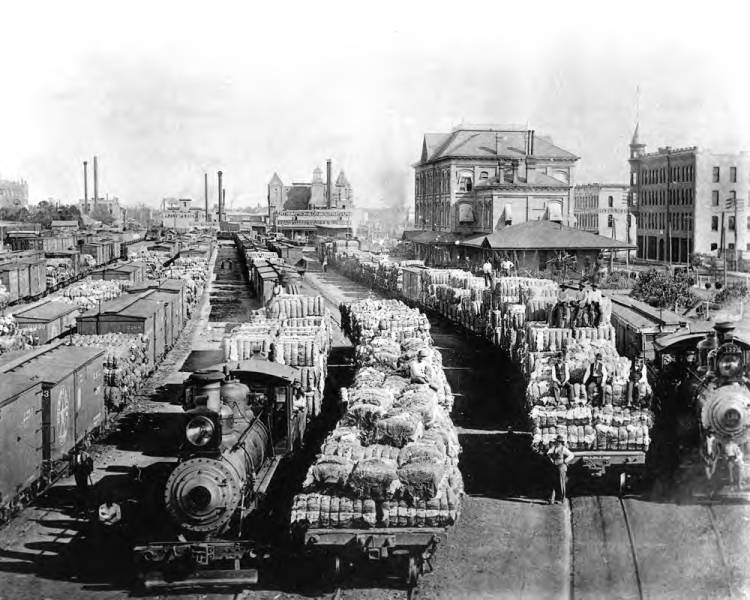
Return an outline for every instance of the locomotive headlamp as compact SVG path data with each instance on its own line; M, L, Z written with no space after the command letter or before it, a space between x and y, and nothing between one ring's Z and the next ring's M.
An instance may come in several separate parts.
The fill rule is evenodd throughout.
M189 442L195 446L202 447L209 443L213 436L215 430L213 422L207 416L194 416L188 423L186 427L186 437Z

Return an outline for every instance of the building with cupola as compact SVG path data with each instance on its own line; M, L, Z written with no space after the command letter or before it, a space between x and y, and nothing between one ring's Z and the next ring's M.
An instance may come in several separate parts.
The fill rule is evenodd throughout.
M664 262L687 263L693 253L721 256L724 248L730 264L737 258L750 257L750 152L717 153L694 146L677 148L669 146L659 147L655 152L647 152L637 124L629 148L630 181L629 196L630 206L638 221L637 244L637 257Z
M278 174L274 173L268 185L268 212L271 229L293 239L308 239L322 227L339 229L345 234L352 234L352 217L354 205L354 196L352 187L342 169L334 182L332 178L332 163L328 159L325 181L322 170L318 167L314 168L311 182L293 182L287 186Z

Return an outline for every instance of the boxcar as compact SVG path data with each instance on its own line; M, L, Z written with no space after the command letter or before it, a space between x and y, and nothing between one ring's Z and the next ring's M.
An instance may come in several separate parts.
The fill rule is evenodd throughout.
M53 463L60 460L88 435L103 424L106 417L103 390L103 349L65 346L59 342L38 349L0 364L0 374L13 374L41 382L42 392L41 412L42 422L42 452L46 468L54 469Z
M21 328L34 330L42 345L70 331L75 325L79 312L77 306L58 301L47 301L37 305L22 309L14 314L16 321Z
M93 310L77 317L77 328L79 333L86 335L96 335L110 333L142 334L148 336L149 344L149 359L152 365L157 365L165 351L165 338L163 318L155 318L164 313L163 305L145 300L149 292L140 291L140 293L124 295L114 300L106 302L99 310Z
M105 257L106 248L103 244L92 242L88 242L81 245L81 253L91 255L97 265L102 265L106 262Z
M0 516L4 522L9 516L15 500L41 478L43 459L42 436L42 415L40 409L42 405L42 383L38 380L33 380L24 375L3 374L0 389L0 451L3 457L0 461Z
M187 318L186 293L186 287L185 282L181 279L166 279L160 283L159 288L160 291L172 294L176 296L178 306L175 310L175 315L178 317L177 326L180 333Z

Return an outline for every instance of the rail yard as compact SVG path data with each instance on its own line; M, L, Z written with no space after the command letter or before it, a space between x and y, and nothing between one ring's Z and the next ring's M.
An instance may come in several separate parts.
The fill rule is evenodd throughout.
M543 323L557 299L552 281L499 280L493 293L460 271L425 269L416 261L384 260L331 241L317 247L329 270L301 274L260 240L236 233L210 243L201 258L178 258L156 277L145 274L120 294L77 316L75 334L2 356L3 416L29 413L41 397L40 421L3 435L6 459L0 575L1 598L111 598L142 594L165 598L480 598L511 597L622 598L745 597L750 589L746 560L750 544L744 533L750 514L744 492L703 493L693 464L662 486L658 418L646 406L627 403L617 373L619 357L606 324L577 331L565 346L603 351L614 375L601 406L582 400L563 411L545 387L544 362L567 335ZM540 447L562 433L579 460L571 466L568 498L549 505L550 467ZM90 513L105 495L122 506L123 535L102 546ZM82 510L66 458L87 447L95 465ZM425 383L404 376L415 358L424 356L428 365Z

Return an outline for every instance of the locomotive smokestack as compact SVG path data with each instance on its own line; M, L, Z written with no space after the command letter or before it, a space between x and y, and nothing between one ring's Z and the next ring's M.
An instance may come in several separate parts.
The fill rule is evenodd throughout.
M204 172L204 189L205 211L205 219L207 223L209 221L209 217L208 194L208 174Z
M332 178L332 163L331 159L327 159L326 164L327 181L326 196L326 206L329 210L331 208L332 186L333 185Z
M98 199L98 161L97 156L93 156L93 202L94 208L96 208Z
M87 168L88 162L83 160L84 185L84 199L83 208L84 214L89 214L88 197L88 179Z
M222 204L223 190L222 179L223 175L222 171L218 171L218 204L219 222L223 221L222 220Z

